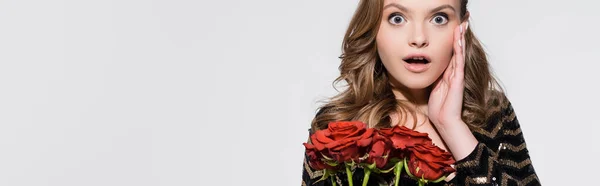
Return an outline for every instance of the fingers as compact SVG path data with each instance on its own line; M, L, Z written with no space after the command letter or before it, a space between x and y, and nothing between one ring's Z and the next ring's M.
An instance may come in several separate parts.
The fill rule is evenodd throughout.
M467 31L469 23L470 22L466 21L462 24L461 24L463 32L461 34L461 41L462 47L460 53L460 60L457 60L456 69L457 67L457 73L460 74L460 77L464 77L465 60L466 42L465 35Z
M451 95L447 100L449 105L452 105L453 109L459 110L462 108L464 85L464 77L465 59L464 54L465 40L464 35L466 32L466 22L459 25L455 31L454 40L455 40L453 61L454 65L453 74L449 82L449 90L448 90Z
M466 41L465 36L468 29L469 23L468 21L464 23L464 27L462 35L463 41L462 39L463 43L462 41L463 45L463 49L462 47L463 55L465 50L466 52Z
M456 81L456 83L459 83L463 81L464 77L464 69L465 63L464 50L466 46L464 35L465 35L468 24L468 22L464 22L459 25L455 30L454 36L454 40L456 41L454 45L454 57L453 55L454 61L451 63L454 63L454 67L453 72L451 76L452 81Z

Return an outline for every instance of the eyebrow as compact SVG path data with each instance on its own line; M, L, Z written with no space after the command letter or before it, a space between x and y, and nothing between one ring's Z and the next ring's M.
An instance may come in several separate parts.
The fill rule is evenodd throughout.
M410 12L409 9L399 4L395 3L391 3L383 7L384 10L390 7L396 7L396 8L401 10L405 12ZM456 12L456 10L451 5L445 4L446 5L442 5L435 8L430 11L432 13L437 12L439 11L447 8L453 10L451 11Z

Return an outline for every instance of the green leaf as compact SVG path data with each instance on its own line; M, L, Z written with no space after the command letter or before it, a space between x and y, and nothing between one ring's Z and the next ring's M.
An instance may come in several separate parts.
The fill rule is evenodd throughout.
M394 164L398 162L402 161L404 160L396 157L392 157L394 158L389 159L389 162L393 164Z
M430 182L434 183L437 183L445 179L447 176L443 176L439 178L436 180Z
M406 158L405 158L404 162L404 166L405 170L410 177L416 180L417 178L411 173L409 168L408 165Z
M322 157L326 160L330 161L334 161L333 158L326 156L322 153L321 152Z
M328 179L331 174L331 172L327 169L325 169L323 174L321 178L315 182L319 182Z
M346 162L346 165L348 165L352 167L354 167L356 164L353 159L350 163Z
M388 173L395 169L397 167L394 166L390 168L386 170L387 169L379 170L378 168L378 172L383 173Z
M371 170L375 169L376 165L376 164L374 161L373 163L369 165L367 164L366 168L370 169Z
M315 183L325 180L329 177L324 175L326 174L324 174L319 180L315 181Z
M337 171L335 170L324 169L323 171L324 171L322 176L319 180L315 181L317 182L321 181L326 180L326 179L331 177L333 179L337 173Z
M325 160L324 162L328 165L334 167L338 166L340 164L334 161L329 161Z

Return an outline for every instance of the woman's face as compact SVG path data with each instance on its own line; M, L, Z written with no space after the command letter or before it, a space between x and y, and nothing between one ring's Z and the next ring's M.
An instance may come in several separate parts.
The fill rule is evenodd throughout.
M427 87L434 83L442 74L448 65L453 54L453 36L454 30L460 23L460 0L384 0L383 16L381 22L376 38L378 53L384 65L388 72L393 78L392 82L399 83L409 89L422 89Z

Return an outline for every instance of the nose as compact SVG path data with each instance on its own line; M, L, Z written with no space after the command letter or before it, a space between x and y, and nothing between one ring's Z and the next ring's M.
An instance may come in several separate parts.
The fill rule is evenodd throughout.
M409 40L409 45L412 47L418 48L422 48L427 47L429 43L427 35L422 25L415 25L413 31Z

